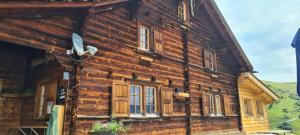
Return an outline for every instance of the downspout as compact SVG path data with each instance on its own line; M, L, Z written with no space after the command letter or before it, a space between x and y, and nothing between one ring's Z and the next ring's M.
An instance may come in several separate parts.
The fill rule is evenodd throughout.
M183 46L183 60L184 78L184 92L190 94L190 85L189 68L189 58L188 49L189 51L188 38L189 40L188 34L189 28L185 26L182 26L182 30ZM190 97L185 99L185 103L186 119L186 135L190 135L191 133L191 118L192 120L191 114L190 101Z

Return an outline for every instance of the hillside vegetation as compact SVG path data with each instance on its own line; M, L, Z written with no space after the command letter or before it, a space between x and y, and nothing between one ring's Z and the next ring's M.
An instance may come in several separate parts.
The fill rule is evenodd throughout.
M274 103L268 106L268 107L270 126L273 129L283 129L287 130L289 129L293 130L293 134L300 135L300 121L299 117L300 113L300 98L297 96L296 91L296 83L292 82L293 83L280 83L267 81L263 81L266 85L274 91L280 98L279 102Z

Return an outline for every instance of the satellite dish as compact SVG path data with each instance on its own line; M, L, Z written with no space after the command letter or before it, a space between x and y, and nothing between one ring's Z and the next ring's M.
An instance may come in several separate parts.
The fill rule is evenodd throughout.
M83 40L80 35L76 34L78 33L73 33L72 35L73 47L79 56L83 56L81 55L85 54L83 46Z

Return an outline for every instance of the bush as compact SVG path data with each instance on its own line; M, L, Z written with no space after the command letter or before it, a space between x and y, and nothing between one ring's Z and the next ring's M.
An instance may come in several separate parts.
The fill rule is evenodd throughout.
M277 127L284 130L292 130L293 129L291 125L289 124L291 123L286 122L282 122L284 123L280 123L282 124Z
M282 111L285 113L288 113L288 109L286 108L285 107Z
M91 131L91 132L98 133L105 132L109 132L114 134L122 132L125 132L126 131L124 125L120 122L118 122L114 120L111 121L111 122L100 124L102 123L97 123L93 124Z

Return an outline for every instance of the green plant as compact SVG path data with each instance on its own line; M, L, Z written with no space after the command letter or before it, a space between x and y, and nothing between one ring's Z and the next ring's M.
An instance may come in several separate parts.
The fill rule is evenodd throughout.
M118 122L115 120L110 121L112 122L104 123L97 123L93 124L91 131L92 132L98 133L105 132L109 132L114 134L117 133L124 132L122 133L126 132L126 130L122 122Z
M293 129L290 123L286 122L282 122L284 123L280 123L282 124L277 127L285 130L292 130Z

